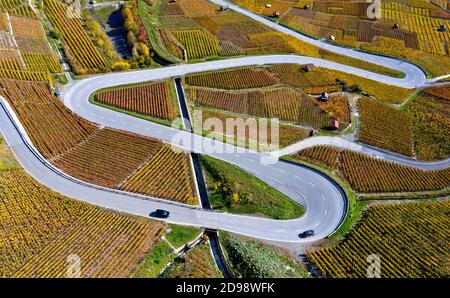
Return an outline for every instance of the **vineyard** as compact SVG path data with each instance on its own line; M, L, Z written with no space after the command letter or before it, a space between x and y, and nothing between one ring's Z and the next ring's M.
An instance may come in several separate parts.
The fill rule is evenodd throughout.
M388 85L375 81L361 77L353 75L338 71L327 69L321 69L321 70L337 80L338 80L343 84L348 87L353 87L358 86L365 92L371 96L375 97L377 100L382 101L393 104L400 104L406 100L409 96L413 94L414 90Z
M409 156L413 156L413 146L414 142L413 129L413 120L409 113L403 112L366 98L362 98L359 102L361 123L358 136L358 139L362 142L403 154Z
M379 53L407 59L422 66L434 75L441 75L446 73L450 65L450 59L448 51L448 44L450 40L450 34L448 30L438 30L441 25L450 28L449 15L446 11L423 0L398 2L392 1L383 1L381 8L381 16L377 19L368 19L366 11L371 3L354 1L289 1L275 0L271 1L253 0L233 0L239 5L256 13L272 18L275 11L279 14L279 22L293 29L313 37L330 39L335 43L356 48L360 48ZM379 42L380 39L387 39L393 42ZM271 3L271 7L266 6Z
M344 94L333 94L329 96L328 102L319 101L319 106L331 116L340 120L343 126L348 126L351 122L351 112L348 100L348 96Z
M141 114L171 121L177 117L177 108L173 94L173 85L167 81L142 85L113 89L114 90L101 91L95 95L95 99L99 102L108 105L129 111Z
M238 132L235 128L230 136L225 130L221 135L224 133L229 137L234 137L234 143L240 144L247 143L254 146L256 141L258 144L258 150L265 150L266 146L278 146L285 147L309 137L311 130L309 129L297 126L291 125L280 124L277 139L272 135L272 131L270 127L267 128L267 133L266 140L263 139L263 134L258 133L256 137L247 130L244 132ZM243 119L235 115L234 115L203 109L201 111L203 129L208 132L214 132L213 128L208 129L206 121L209 119L219 119L226 130L226 120ZM257 127L261 125L265 125L265 122L261 122L259 118L256 123ZM270 121L268 118L267 125L270 125ZM244 121L248 121L248 118L243 118ZM194 117L194 121L200 120ZM197 113L200 110L196 110Z
M119 189L132 192L166 199L189 204L194 205L198 204L194 182L193 169L191 168L189 156L183 153L175 153L169 145L161 146L157 153L144 165L119 186Z
M192 203L196 195L192 185L192 174L188 159L184 154L174 156L171 151L160 151L162 143L156 140L105 128L101 129L72 113L55 97L50 93L48 85L41 83L0 79L0 94L6 98L17 114L37 149L57 167L66 173L84 181L112 188L116 188L130 176L130 188L138 184L137 192L154 196L160 195L165 198ZM140 188L141 179L147 183L144 189ZM173 185L177 186L176 191L172 191ZM152 164L153 156L158 157ZM148 176L149 171L156 176ZM165 160L162 165L157 161ZM173 167L166 168L169 163Z
M431 87L424 90L409 106L407 110L412 116L414 120L414 146L417 157L422 160L441 160L447 158L450 153L450 103L449 104L450 95L448 86L441 86L439 87Z
M22 170L2 171L0 178L0 187L2 191L0 195L1 227L0 240L0 267L1 277L67 277L68 256L75 254L81 257L81 277L127 277L162 234L163 226L159 223L123 215L100 209L62 196L47 189L33 180Z
M191 60L194 59L200 59L206 57L213 57L218 56L219 52L219 44L218 40L211 36L206 32L199 30L178 30L172 32L176 39L183 45L187 52L187 58Z
M26 0L0 0L0 10L4 12L8 12L11 15L21 16L25 17L34 18L36 17L36 15L32 8L29 6L29 2Z
M322 275L328 277L367 278L368 259L369 255L378 255L381 263L381 278L391 278L446 277L450 274L448 263L448 253L449 249L448 234L450 202L446 200L415 203L407 203L388 205L378 205L370 207L365 213L363 219L342 242L334 246L317 250L308 253L308 258L313 266Z
M351 151L332 148L325 146L317 146L302 150L294 156L299 159L318 164L335 172L342 178L358 193L377 193L400 192L429 191L434 191L447 189L450 184L450 168L442 170L428 171L409 167L399 164L374 158L367 155Z
M186 76L185 80L188 85L193 86L207 87L211 88L237 90L242 89L257 88L274 85L279 83L278 80L265 70L252 68L239 68L241 69L236 69L217 72L203 73Z
M54 96L49 91L49 86L44 83L0 79L0 95L6 98L18 116L34 144L44 157L48 158L56 156L69 150L95 132L99 128L92 124L72 113Z
M24 18L21 17L11 16L10 19L12 30L13 31L15 35L32 38L45 38L45 33L39 20Z
M434 87L430 87L422 91L426 94L430 95L447 100L450 100L450 88L447 87L449 86L438 86Z
M184 52L187 52L188 59L202 59L220 56L254 55L263 54L290 53L321 58L350 65L372 71L395 76L402 75L399 72L374 64L324 51L314 46L282 33L276 31L269 27L231 10L222 10L217 6L206 0L174 2L169 0L162 0L162 5L158 6L147 7L147 14L143 16L156 27L158 35L157 44L161 43L168 53L184 61ZM295 1L275 1L286 8L296 3ZM265 5L258 0L258 4Z
M55 73L63 71L58 60L47 42L46 35L39 20L15 16L10 16L8 20L4 16L4 27L5 32L0 31L0 77L23 80L41 81L50 82L49 72Z
M279 65L274 65L269 67L268 70L277 75L282 83L303 89L306 93L315 94L320 94L323 92L333 92L338 90L339 86L334 78L327 73L321 70L316 68L311 71L305 71L305 66L301 65L293 64L281 64Z
M132 134L110 129L102 129L82 142L71 150L53 159L52 162L55 166L68 174L84 181L111 188L115 188L119 183L131 174L155 154L161 146L161 143L157 140L137 136Z
M278 118L282 121L291 122L295 124L300 124L317 128L326 128L329 124L329 116L325 111L320 108L319 104L315 102L315 99L299 91L286 87L282 87L267 89L261 89L257 91L232 92L221 90L216 90L191 87L187 96L191 102L205 106L232 112L242 114L265 118Z
M45 12L52 23L62 35L61 36L64 46L65 53L68 58L71 65L76 73L95 72L101 70L107 67L107 63L104 58L99 52L91 40L84 31L81 22L81 18L69 17L68 8L57 0L45 0Z

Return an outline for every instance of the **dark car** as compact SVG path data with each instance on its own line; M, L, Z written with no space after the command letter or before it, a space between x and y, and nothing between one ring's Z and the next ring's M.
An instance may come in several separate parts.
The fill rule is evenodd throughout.
M299 238L305 238L310 237L315 235L313 230L308 230L306 231L305 231L299 234L298 235Z
M150 213L150 216L154 217L163 218L168 218L170 213L169 211L160 209L158 209L154 212Z

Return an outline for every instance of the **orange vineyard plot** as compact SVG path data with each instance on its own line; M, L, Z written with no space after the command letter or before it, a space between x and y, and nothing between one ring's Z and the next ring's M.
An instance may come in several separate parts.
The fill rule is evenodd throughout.
M240 136L236 130L235 130L233 135L227 135L227 137L234 137L235 143L250 143L255 144L256 141L260 142L260 147L267 145L274 146L279 145L282 147L284 147L309 137L311 129L306 128L293 125L289 125L281 124L279 128L279 132L277 136L279 140L271 139L273 138L272 131L270 127L267 128L267 133L266 140L263 140L261 134L258 134L256 138L252 135L249 134L248 130L245 131L245 136ZM237 115L233 115L228 113L224 113L203 109L202 112L203 123L207 119L211 118L215 118L219 119L222 123L226 123L226 119L239 119L243 117ZM267 119L267 123L270 124L270 119ZM237 139L240 137L244 137L246 139ZM264 147L265 148L257 148L263 150L268 149ZM258 119L258 123L261 123L261 119ZM244 118L244 120L248 120L248 118ZM222 133L226 133L226 131Z
M97 127L69 111L59 100L50 93L48 85L44 83L31 82L0 79L0 85L2 89L0 92L9 102L17 114L34 144L44 157L49 158L64 153L96 131Z
M174 99L172 95L170 82L166 81L132 87L122 88L100 92L95 96L98 101L105 104L129 111L162 119L168 120L172 120L177 116L176 107L174 104Z
M61 4L58 0L45 0L45 12L52 23L62 34L62 40L65 46L64 48L72 66L77 72L96 71L107 66L105 60L98 51L83 29L80 18L73 17L69 17L67 5Z
M360 101L360 111L361 123L358 138L361 141L368 144L383 148L409 156L413 156L413 125L412 118L408 113L400 111L377 102L363 97Z
M429 171L410 167L395 163L374 158L367 155L356 152L325 146L315 146L301 151L294 157L318 164L337 172L337 174L350 184L353 189L360 193L378 193L401 192L430 191L438 191L447 189L450 184L450 168L439 170Z
M115 188L119 183L155 154L161 145L160 141L110 129L102 129L71 150L53 160L54 165L70 175L85 181L111 188Z
M391 205L380 205L371 207L366 211L362 220L342 242L334 246L307 253L309 259L320 274L329 277L363 278L367 276L368 263L367 259L369 255L377 255L380 259L382 268L380 272L382 278L445 277L450 274L448 263L448 252L450 248L448 237L448 233L450 205L450 201L437 201L433 202L406 203Z
M329 116L315 101L315 99L297 90L287 87L280 87L267 89L243 91L236 91L216 90L203 88L189 87L189 100L194 103L204 106L223 110L236 113L265 118L277 118L280 120L313 127L318 128L327 127Z
M166 145L161 148L145 165L138 170L119 187L122 190L148 195L193 205L197 205L198 201L193 180L193 173L188 155L174 152L170 146Z
M186 82L188 85L214 88L221 89L228 89L233 90L242 89L255 88L273 85L278 83L277 79L270 75L267 71L258 69L248 68L241 68L243 69L229 70L220 72L206 73L192 75L186 76Z
M0 171L0 211L2 215L0 219L0 277L67 277L69 255L76 255L80 257L81 265L80 277L127 277L160 237L163 227L160 223L115 213L97 208L62 196L51 191L34 181L23 170Z

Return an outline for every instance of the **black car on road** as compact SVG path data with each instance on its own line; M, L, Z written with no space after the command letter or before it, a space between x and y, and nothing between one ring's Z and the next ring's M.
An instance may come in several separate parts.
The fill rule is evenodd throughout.
M157 209L155 212L151 212L150 215L151 217L164 218L168 218L170 214L170 212L166 210L161 209Z
M303 232L299 234L298 233L298 237L303 239L304 238L310 237L315 235L314 231L312 230L308 230Z

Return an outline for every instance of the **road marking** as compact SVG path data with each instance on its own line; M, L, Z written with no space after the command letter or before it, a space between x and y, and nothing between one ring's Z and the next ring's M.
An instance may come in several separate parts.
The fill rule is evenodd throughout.
M301 180L301 177L300 177L296 175L294 175L294 177Z
M316 187L314 186L316 185L311 182L308 183L313 187Z
M328 211L327 208L324 212L325 217L326 216Z
M324 195L323 194L321 195L323 200L325 201L326 200Z
M283 173L285 173L285 171L281 169L279 169L277 170Z
M319 224L320 223L316 223L313 227L317 227Z

